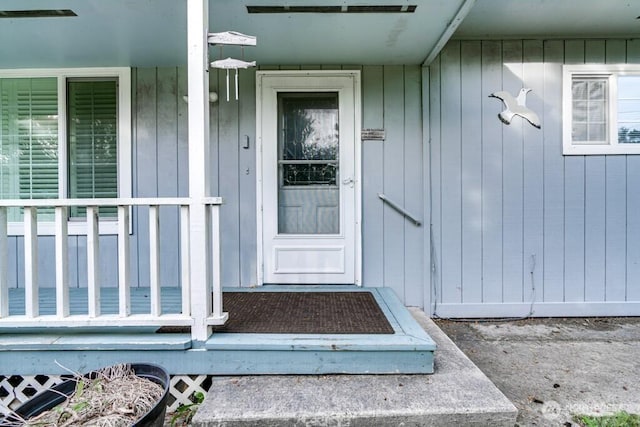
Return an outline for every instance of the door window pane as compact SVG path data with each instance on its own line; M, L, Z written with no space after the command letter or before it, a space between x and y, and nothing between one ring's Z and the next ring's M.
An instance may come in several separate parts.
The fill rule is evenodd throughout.
M340 201L339 186L339 119L338 94L334 92L321 92L313 93L278 93L278 229L280 234L339 234Z

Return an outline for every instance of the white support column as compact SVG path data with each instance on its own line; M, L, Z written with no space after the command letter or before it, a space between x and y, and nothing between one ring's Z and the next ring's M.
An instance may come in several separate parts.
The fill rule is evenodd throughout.
M159 206L155 205L151 205L149 208L149 228L150 284L150 313L154 316L160 316L161 312L160 279L160 250L159 227Z
M182 314L186 316L191 315L191 289L190 260L190 235L189 206L180 206L180 228L181 268L182 305Z
M187 0L188 46L188 89L189 181L190 213L191 307L194 324L192 328L192 338L201 341L207 340L213 329L208 325L207 320L210 316L212 307L211 287L210 234L207 211L204 198L210 195L209 168L210 157L209 124L209 103L208 46L207 41L209 0Z
M68 261L68 234L67 207L61 206L55 207L55 239L56 273L56 313L59 318L69 316L69 304Z
M130 303L130 251L129 228L129 206L118 206L118 266L119 306L119 316L126 317L131 314Z
M8 242L7 223L8 219L7 214L7 208L3 207L0 207L0 318L9 316L8 285Z
M24 241L25 263L25 315L30 318L38 317L39 313L38 271L37 212L37 207L24 207Z
M99 229L98 206L89 206L86 208L87 228L87 263L88 285L88 313L89 317L98 317L100 314L100 288L99 265Z

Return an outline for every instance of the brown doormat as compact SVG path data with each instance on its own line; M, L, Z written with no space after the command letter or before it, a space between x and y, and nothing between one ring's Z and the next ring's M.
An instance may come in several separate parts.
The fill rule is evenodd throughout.
M391 334L395 332L370 292L224 292L223 297L224 311L229 313L229 319L225 326L215 329L220 332L241 333L319 334Z

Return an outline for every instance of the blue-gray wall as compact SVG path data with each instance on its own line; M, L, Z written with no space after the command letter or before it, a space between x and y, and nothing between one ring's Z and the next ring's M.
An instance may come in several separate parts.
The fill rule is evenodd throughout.
M505 41L454 41L449 43L429 69L430 101L428 105L431 141L430 152L432 237L434 309L437 315L470 317L522 316L530 314L532 300L534 315L640 315L640 156L562 156L562 63L640 63L640 40L510 40ZM496 118L503 106L498 99L487 97L494 91L505 90L515 95L522 86L532 88L526 102L542 119L542 129L538 130L517 118L507 127Z
M385 128L387 141L366 141L362 143L363 171L363 282L365 286L389 286L409 305L424 306L423 229L417 228L381 202L376 195L381 192L420 217L424 208L422 110L422 80L420 67L384 66L355 67L362 71L363 128ZM219 93L219 101L211 105L211 161L212 195L223 196L225 203L221 209L222 277L224 286L251 286L256 284L256 229L255 70L241 70L240 75L240 99L236 102L232 92L230 103L226 101L225 73L211 72L211 88ZM133 101L133 197L172 197L188 195L188 158L187 105L182 98L187 92L186 68L139 68L132 71ZM179 270L175 255L178 251L178 214L176 209L162 208L161 213L161 280L163 285L179 284ZM148 286L148 224L146 211L134 211L131 247L131 267L132 285ZM117 236L103 236L100 240L102 285L109 286L117 285ZM86 238L73 236L69 240L71 286L86 286ZM40 237L39 242L40 286L55 286L54 237ZM10 238L10 284L21 287L24 275L23 238ZM340 65L308 68L341 69ZM249 149L241 148L249 137Z

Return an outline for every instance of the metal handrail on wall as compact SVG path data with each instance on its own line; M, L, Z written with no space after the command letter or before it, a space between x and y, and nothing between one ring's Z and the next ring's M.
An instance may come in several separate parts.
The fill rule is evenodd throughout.
M385 203L415 225L419 227L423 224L421 221L417 219L402 207L401 207L392 201L387 198L384 194L378 192L378 197Z

